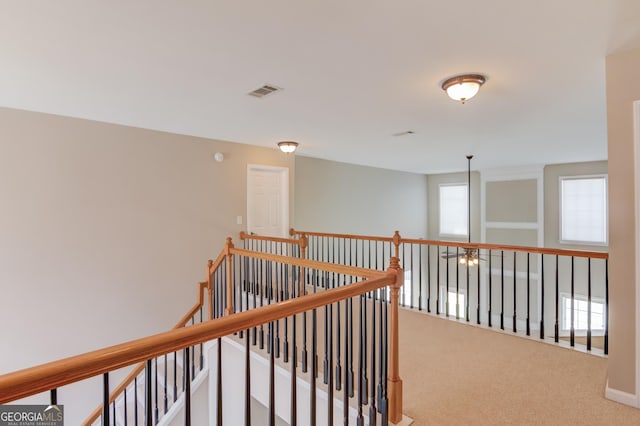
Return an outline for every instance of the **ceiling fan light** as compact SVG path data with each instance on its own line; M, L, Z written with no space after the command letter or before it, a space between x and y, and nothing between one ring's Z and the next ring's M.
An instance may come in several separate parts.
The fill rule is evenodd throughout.
M289 153L293 153L297 148L299 144L297 142L293 141L282 141L278 143L278 146L282 152L289 154Z
M485 77L477 74L469 74L467 75L462 75L451 77L442 83L442 89L445 90L449 97L454 100L464 103L475 96L478 92L481 86L485 81Z

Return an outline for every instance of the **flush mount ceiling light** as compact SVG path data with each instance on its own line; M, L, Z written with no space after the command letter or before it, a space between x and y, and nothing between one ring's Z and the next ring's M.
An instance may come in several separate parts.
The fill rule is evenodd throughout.
M463 74L465 75L460 75L449 78L442 83L442 89L446 91L449 97L454 100L459 101L463 104L477 94L481 85L486 81L484 76L477 74Z
M282 152L287 153L287 154L292 153L295 151L299 144L297 142L293 141L282 141L278 143L278 146Z

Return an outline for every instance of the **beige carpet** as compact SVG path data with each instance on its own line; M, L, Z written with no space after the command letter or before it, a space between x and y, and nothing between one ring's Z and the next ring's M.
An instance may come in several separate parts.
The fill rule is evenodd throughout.
M606 379L607 359L502 333L466 325L416 312L401 309L400 326L400 342L401 376L404 382L404 412L415 420L415 425L640 425L640 410L607 400L603 397Z

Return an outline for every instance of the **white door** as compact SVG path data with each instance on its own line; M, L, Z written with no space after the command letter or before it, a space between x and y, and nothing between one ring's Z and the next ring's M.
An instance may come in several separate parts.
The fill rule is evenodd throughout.
M247 177L247 231L258 235L280 237L286 237L288 233L289 219L289 172L288 168L257 165L249 165Z

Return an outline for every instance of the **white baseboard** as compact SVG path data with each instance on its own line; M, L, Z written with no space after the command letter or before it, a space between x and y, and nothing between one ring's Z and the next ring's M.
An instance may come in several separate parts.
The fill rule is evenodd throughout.
M631 406L636 408L640 408L640 402L638 399L637 395L629 393L615 389L609 387L608 380L605 390L605 396L606 398L616 402Z

